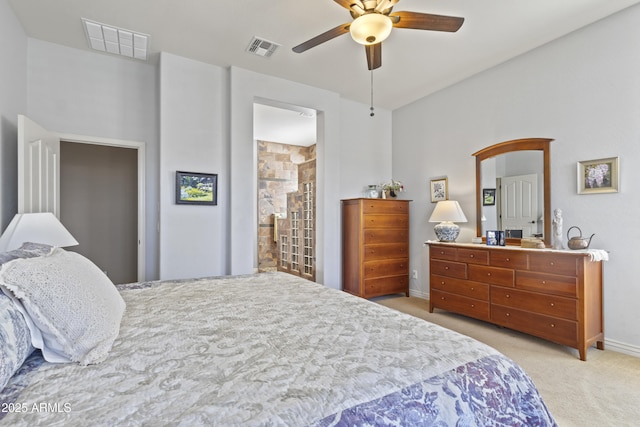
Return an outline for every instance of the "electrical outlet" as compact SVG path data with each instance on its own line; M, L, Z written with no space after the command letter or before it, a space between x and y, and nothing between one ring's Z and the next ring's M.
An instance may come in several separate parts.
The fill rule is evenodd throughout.
M418 279L418 271L414 269L413 271L412 269L412 278L414 279Z

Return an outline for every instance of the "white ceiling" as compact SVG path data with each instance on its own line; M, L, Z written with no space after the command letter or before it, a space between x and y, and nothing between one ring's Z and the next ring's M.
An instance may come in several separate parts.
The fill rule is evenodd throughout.
M351 21L350 13L332 0L274 0L268 1L242 0L8 0L29 37L82 49L89 49L82 24L82 18L150 35L150 61L157 60L159 51L163 51L223 67L231 65L337 92L344 98L368 104L371 96L371 75L367 69L364 49L345 34L300 54L292 52L291 48L327 30ZM393 110L625 8L640 2L635 0L402 0L394 7L394 11L411 11L465 17L465 22L457 33L448 33L395 28L382 47L382 67L374 71L374 106ZM254 35L282 45L271 57L266 58L247 53L246 48Z

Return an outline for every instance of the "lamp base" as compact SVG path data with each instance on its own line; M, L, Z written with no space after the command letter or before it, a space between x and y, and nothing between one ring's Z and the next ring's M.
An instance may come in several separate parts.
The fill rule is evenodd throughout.
M456 224L448 221L444 221L434 226L434 229L436 236L441 242L454 242L458 236L460 231L460 227Z

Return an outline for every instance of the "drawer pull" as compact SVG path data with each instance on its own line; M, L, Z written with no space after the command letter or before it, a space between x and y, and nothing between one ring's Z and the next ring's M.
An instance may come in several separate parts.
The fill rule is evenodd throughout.
M446 298L445 297L441 297L441 300L445 300Z
M552 307L555 307L555 303L551 302L553 303L550 303L551 308Z
M506 261L509 262L510 260L510 258L506 258Z
M506 294L506 298L510 298L510 294Z
M489 272L488 271L487 276L491 276L491 273Z
M470 290L473 291L476 289L473 287L471 287Z
M474 255L472 254L469 255L470 258L474 258Z
M444 251L440 251L440 254L443 255L444 255L445 252Z
M475 308L475 304L471 304L471 308Z
M554 262L550 262L550 266L554 266L556 264Z
M441 285L445 285L445 281L443 281L442 280Z
M449 267L447 266L444 267L445 270L449 270Z
M546 281L544 280L543 280L540 282L544 285L546 285Z
M555 328L555 324L551 323L550 326L551 328Z
M510 313L506 313L506 317L510 317Z

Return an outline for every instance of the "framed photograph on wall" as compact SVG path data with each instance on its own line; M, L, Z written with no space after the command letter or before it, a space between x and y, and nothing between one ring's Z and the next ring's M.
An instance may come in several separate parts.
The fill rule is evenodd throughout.
M577 162L577 180L578 194L586 194L611 193L619 191L619 157L606 158Z
M494 206L496 202L495 199L496 190L495 188L493 189L483 189L483 199L482 197L483 202L483 206Z
M441 201L448 200L448 180L445 176L444 178L432 179L430 182L430 186L431 202L434 203Z
M217 174L200 173L176 171L176 204L207 205L217 205Z

